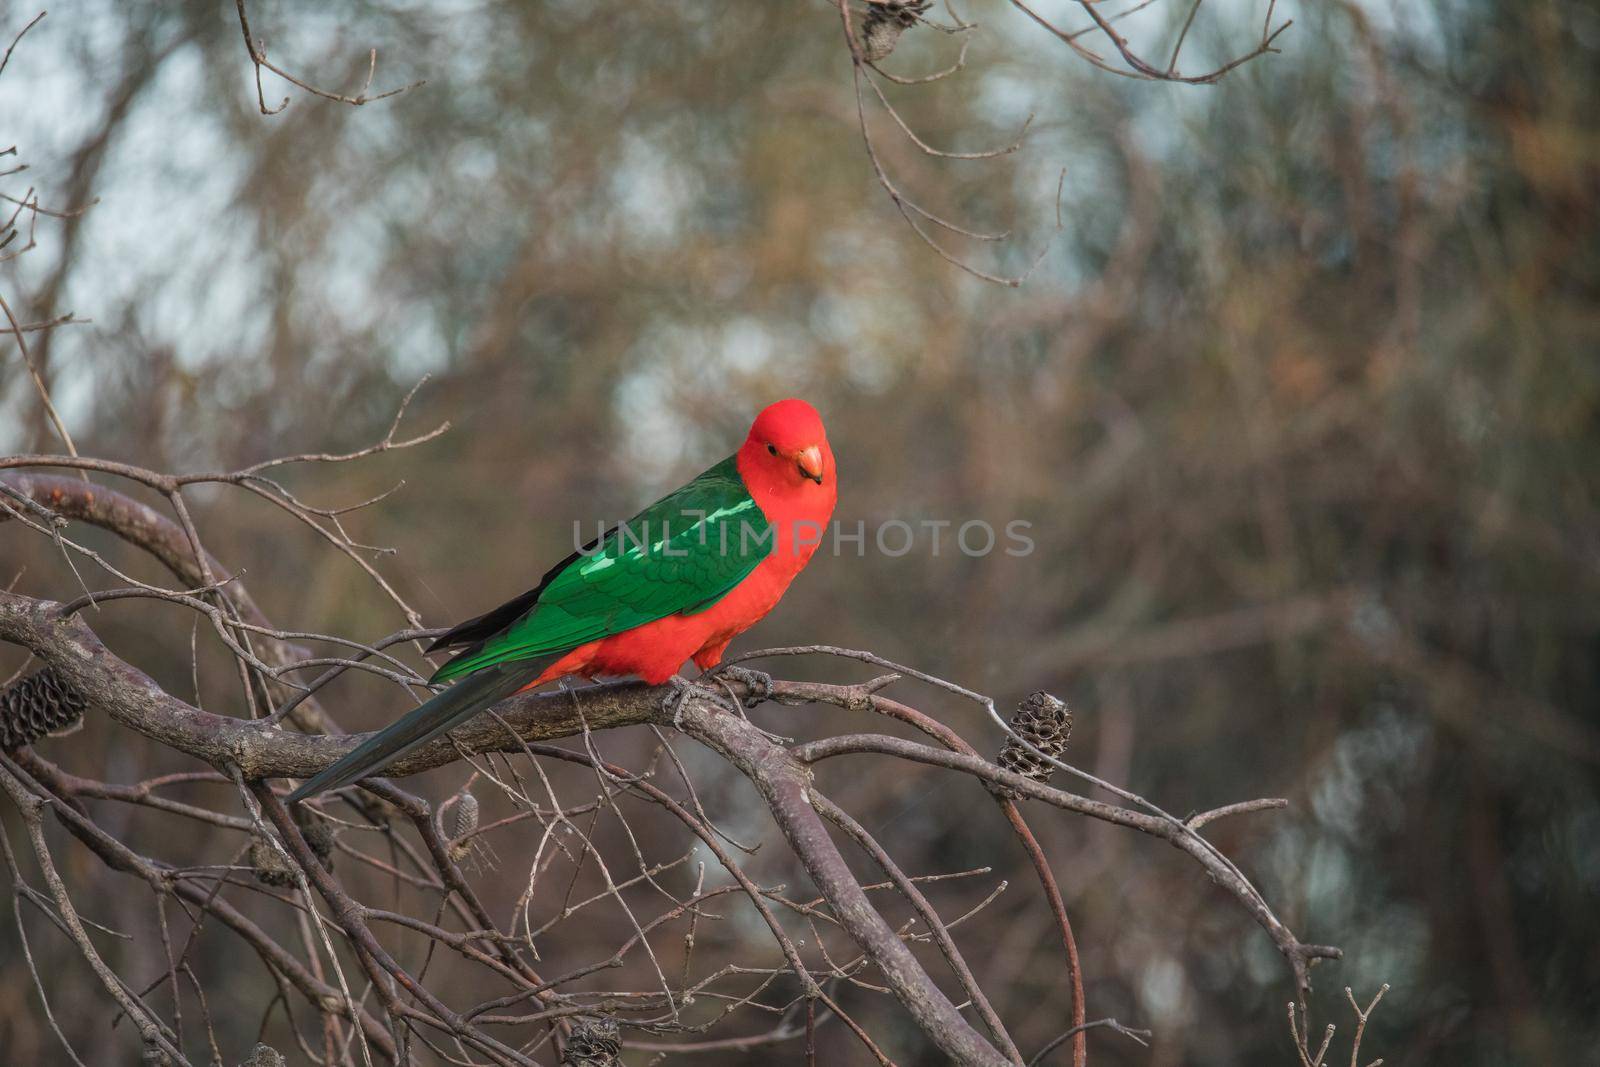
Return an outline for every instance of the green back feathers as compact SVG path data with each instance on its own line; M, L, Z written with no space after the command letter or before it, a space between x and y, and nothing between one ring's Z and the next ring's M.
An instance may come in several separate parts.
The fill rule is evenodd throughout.
M737 472L734 456L728 458L603 536L546 575L541 586L513 602L457 629L477 642L437 672L432 681L448 681L487 667L561 652L673 614L696 612L712 605L749 575L773 550L774 533ZM482 620L506 618L505 625L489 635L481 632Z

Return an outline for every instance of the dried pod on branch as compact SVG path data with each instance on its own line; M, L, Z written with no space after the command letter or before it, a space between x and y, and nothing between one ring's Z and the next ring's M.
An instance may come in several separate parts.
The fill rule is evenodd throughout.
M459 861L474 851L474 834L479 825L480 803L477 797L467 788L463 788L462 792L455 798L450 847L451 858Z
M453 838L459 839L467 836L476 830L479 822L480 804L475 795L468 790L463 790L458 801L454 817Z
M256 834L252 839L249 855L251 865L254 869L257 880L266 885L282 888L295 885L294 875L285 856L273 841Z
M574 1021L572 1032L561 1058L562 1067L617 1067L620 1061L621 1042L619 1028L615 1019L609 1016L581 1016Z
M62 681L52 668L47 667L0 691L0 749L10 750L28 745L42 736L69 728L80 719L87 704L83 696Z
M902 33L916 23L919 16L931 6L931 0L868 0L858 43L863 57L870 62L876 62L888 57L896 47Z
M1039 690L1031 694L1021 702L1011 720L1012 729L1033 748L1053 758L1060 758L1066 751L1072 728L1072 716L1064 701ZM1048 783L1054 770L1051 764L1019 742L1016 737L1008 737L996 760L999 766L1041 783ZM996 785L993 791L1010 799L1016 799L1020 794L1003 786Z
M327 821L314 815L302 804L293 809L295 821L308 846L321 865L329 871L333 871L333 855L335 839L334 827Z
M282 1055L273 1048L264 1044L257 1044L246 1059L240 1063L240 1067L286 1067L286 1061Z

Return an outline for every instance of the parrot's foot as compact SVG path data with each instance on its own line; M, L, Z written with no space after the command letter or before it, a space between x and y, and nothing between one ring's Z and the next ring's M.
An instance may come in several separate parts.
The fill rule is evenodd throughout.
M731 713L737 706L716 689L698 682L690 681L678 675L674 675L667 680L668 692L661 701L662 711L671 713L673 726L681 730L683 714L690 700L695 698L706 700Z
M721 684L726 680L738 682L745 687L744 706L748 708L757 707L772 696L774 687L773 677L768 673L731 664L712 668L701 676L704 681Z

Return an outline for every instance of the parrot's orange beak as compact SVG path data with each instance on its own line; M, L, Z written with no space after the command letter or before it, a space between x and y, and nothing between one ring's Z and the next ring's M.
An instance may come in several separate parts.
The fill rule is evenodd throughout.
M799 452L796 457L799 468L804 477L808 478L818 485L822 485L823 465L822 455L819 446L810 446Z

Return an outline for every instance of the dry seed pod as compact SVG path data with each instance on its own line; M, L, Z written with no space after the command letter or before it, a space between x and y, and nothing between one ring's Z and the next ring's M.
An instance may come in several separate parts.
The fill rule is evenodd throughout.
M64 731L80 720L87 701L77 692L60 679L53 668L46 667L0 691L0 749L8 750L26 746L44 735Z
M282 1055L270 1046L263 1044L257 1044L248 1056L238 1067L286 1067L286 1061Z
M621 1048L620 1032L616 1020L609 1016L581 1016L575 1018L571 1033L561 1059L562 1067L618 1067Z
M276 887L288 887L295 884L295 878L286 858L275 843L256 834L252 839L249 856L257 879L264 884Z
M329 871L333 871L333 856L335 837L334 827L331 823L310 813L305 805L296 805L294 812L295 821L306 843L323 867Z
M894 50L902 33L916 23L919 15L931 6L931 0L867 0L866 11L859 34L858 45L864 59L870 62L876 62L888 57Z
M1032 747L1051 757L1059 758L1065 753L1072 729L1072 717L1065 703L1052 695L1041 691L1031 694L1021 702L1011 720L1012 729ZM1001 767L1042 783L1047 783L1055 770L1051 764L1023 746L1013 737L1008 737L995 762ZM992 791L1009 799L1016 799L1020 794L1005 786L995 786Z
M480 806L478 799L469 791L463 790L457 804L454 818L453 837L458 840L476 831L479 822Z

